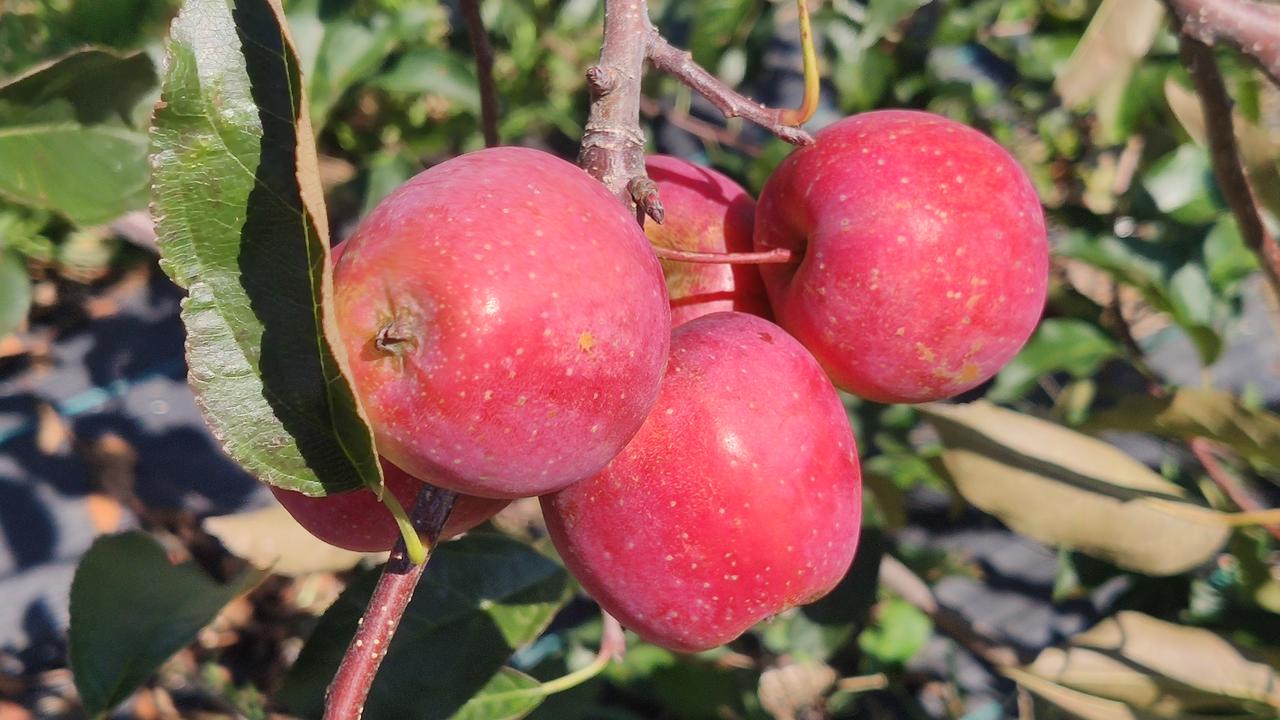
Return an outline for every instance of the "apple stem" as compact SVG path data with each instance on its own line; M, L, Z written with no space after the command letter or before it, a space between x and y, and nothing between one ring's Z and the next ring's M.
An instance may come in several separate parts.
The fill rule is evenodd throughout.
M792 251L783 248L779 248L767 251L731 253L713 252L701 252L678 250L654 245L653 250L660 259L674 261L704 264L784 264L794 262Z
M393 516L401 535L401 540L404 544L409 562L415 565L420 565L424 563L427 557L427 549L422 542L417 530L394 494L384 488L379 498Z
M394 548L337 671L326 693L325 720L352 720L360 717L375 675L429 559L427 552L421 562L412 561L403 537ZM424 551L434 547L456 500L456 493L424 484L409 516L414 534L428 539Z
M800 106L794 109L784 110L779 115L780 122L797 127L808 121L817 110L820 97L820 78L807 0L797 0L801 46L803 55L804 94Z

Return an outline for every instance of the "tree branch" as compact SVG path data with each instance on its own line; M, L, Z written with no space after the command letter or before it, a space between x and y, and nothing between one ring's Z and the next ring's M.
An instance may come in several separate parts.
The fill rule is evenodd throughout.
M478 0L460 0L460 8L466 23L472 48L476 63L481 105L481 125L486 147L494 147L500 144L498 129L498 112L499 100L493 78L493 54L491 44L483 23Z
M660 221L663 214L660 202L644 167L645 137L639 123L639 99L645 52L645 40L649 25L647 0L605 0L604 33L599 63L587 71L587 79L592 98L589 116L581 143L579 163L586 171L605 185L613 195L629 207L635 207L640 222L646 214Z
M1189 25L1181 25L1179 35L1180 54L1195 86L1202 108L1211 160L1219 188L1237 220L1244 241L1258 257L1264 274L1275 296L1280 298L1280 248L1265 227L1243 170L1235 137L1230 100L1212 49L1190 34ZM1280 33L1280 13L1272 26Z
M1228 44L1257 63L1274 84L1280 85L1280 5L1265 4L1254 0L1166 0L1178 23L1182 32L1204 44L1210 45L1222 43Z
M705 97L728 118L741 117L759 125L783 140L798 146L813 144L813 137L800 128L787 125L784 120L790 111L766 107L734 91L694 61L691 54L670 44L653 26L649 24L646 38L647 56L654 67L675 76L685 84Z
M359 718L375 675L429 559L418 565L409 562L404 541L399 539L379 580L354 636L326 693L325 720L354 720ZM456 493L425 484L419 494L410 515L411 523L428 541L428 547L433 549L456 500Z

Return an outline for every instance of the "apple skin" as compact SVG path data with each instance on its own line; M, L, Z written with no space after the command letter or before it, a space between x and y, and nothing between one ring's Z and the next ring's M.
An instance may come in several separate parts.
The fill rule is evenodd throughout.
M270 491L293 518L313 535L331 545L358 552L377 552L390 550L401 536L392 514L368 488L321 497L310 497L298 492L272 486ZM506 506L510 501L459 495L440 535L442 539L452 538L480 524ZM424 483L382 458L381 462L386 488L408 512L412 508Z
M477 151L444 162L410 179L378 205L350 238L334 270L335 311L356 388L373 427L379 453L412 474L461 493L496 498L526 497L553 491L600 471L637 431L655 401L668 353L671 314L660 266L635 218L597 182L578 167L539 150L506 147Z
M856 550L861 514L861 479L854 438L842 403L820 366L799 343L769 321L741 313L717 313L694 320L674 330L670 361L657 406L635 438L601 474L540 500L550 535L567 567L604 609L644 639L677 652L696 652L729 642L761 619L826 595L847 571Z
M744 188L721 173L672 156L654 155L646 158L646 172L657 185L665 211L664 223L646 222L644 231L653 245L674 249L703 252L751 252L755 202ZM677 326L703 315L723 311L741 311L768 318L770 314L768 299L756 265L742 264L738 265L695 263L661 260L672 307L672 325Z
M784 247L802 255L800 264L763 266L761 270L777 321L815 354L839 388L877 402L923 402L957 395L989 379L1018 352L1035 328L1045 303L1048 269L1048 242L1041 204L1026 174L1003 148L974 129L923 111L873 111L844 119L817 133L815 144L792 153L781 163L762 191L757 210L754 240L757 251Z

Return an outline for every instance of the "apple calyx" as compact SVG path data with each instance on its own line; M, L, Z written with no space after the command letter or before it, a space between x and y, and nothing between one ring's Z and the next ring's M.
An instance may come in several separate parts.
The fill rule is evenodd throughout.
M375 335L374 342L375 347L381 352L399 357L403 356L407 350L417 346L416 321L402 313L397 312L395 316L382 325Z

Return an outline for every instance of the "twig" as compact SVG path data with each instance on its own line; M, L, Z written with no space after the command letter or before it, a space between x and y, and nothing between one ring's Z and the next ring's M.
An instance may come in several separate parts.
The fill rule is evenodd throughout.
M712 74L694 62L691 53L673 46L650 24L647 29L647 56L654 67L672 75L705 97L728 118L741 117L757 124L783 140L796 145L803 146L813 144L813 137L802 129L786 124L785 119L789 110L770 108L749 99L728 87Z
M1211 45L1219 43L1228 44L1256 62L1273 83L1280 85L1280 5L1267 4L1253 0L1166 0L1183 32L1204 44Z
M498 109L499 101L493 77L493 53L490 41L484 26L478 0L460 0L460 8L466 24L477 68L477 75L480 93L481 126L486 147L494 147L500 144L498 129Z
M806 88L805 103L799 109L772 109L756 103L731 89L693 61L691 55L667 42L649 20L646 0L605 0L604 35L599 63L588 70L587 79L593 100L581 145L578 164L603 183L622 203L634 208L641 223L646 215L661 223L664 213L655 184L647 177L644 166L645 136L639 124L641 82L646 58L658 69L670 73L711 101L727 117L741 117L756 123L786 141L802 146L814 143L810 134L787 123L804 120L816 105L817 73L808 24L801 22L807 59L805 65Z
M404 541L400 540L393 549L353 638L327 691L324 720L356 720L362 715L364 704L375 675L426 565L409 563ZM434 547L456 499L456 493L427 485L421 490L410 515L413 525L428 541L428 547Z
M604 33L599 63L587 71L587 79L592 98L588 120L583 135L578 163L590 174L602 182L612 194L629 207L635 207L641 223L645 215L659 219L664 214L644 167L645 137L639 123L639 100L645 53L645 38L649 26L647 0L605 0Z
M886 554L881 561L879 576L880 583L932 619L936 628L994 667L1005 668L1021 664L1016 649L987 637L972 626L963 615L947 607L940 605L927 584L900 561Z
M1265 228L1243 170L1236 142L1231 109L1231 102L1211 48L1188 34L1187 25L1179 35L1180 54L1195 86L1202 107L1212 165L1221 192L1236 218L1244 241L1258 257L1265 276L1275 297L1280 297L1280 248ZM1280 33L1280 14L1274 21L1276 30Z
M1237 482L1222 466L1213 452L1214 447L1211 441L1202 437L1191 438L1187 443L1191 451L1213 481L1241 510L1248 512L1260 512L1266 509L1242 487ZM1274 537L1280 540L1280 526L1269 524L1262 526Z

